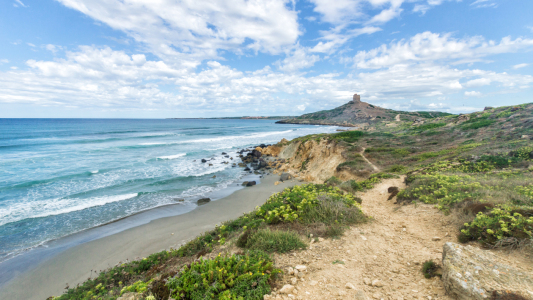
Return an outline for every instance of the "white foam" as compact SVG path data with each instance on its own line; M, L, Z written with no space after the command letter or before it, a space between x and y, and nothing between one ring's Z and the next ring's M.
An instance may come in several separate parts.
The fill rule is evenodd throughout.
M170 160L185 156L188 153L182 153L174 155L166 156L156 157L159 159L166 160Z
M100 206L110 203L127 200L138 196L138 192L129 194L110 196L95 197L87 199L73 198L61 198L42 201L38 201L27 203L20 203L17 205L4 209L0 208L0 226L9 223L14 222L28 218L37 218L58 215L82 210L93 207Z
M91 171L92 174L96 174L100 171L98 170L94 170L96 171Z

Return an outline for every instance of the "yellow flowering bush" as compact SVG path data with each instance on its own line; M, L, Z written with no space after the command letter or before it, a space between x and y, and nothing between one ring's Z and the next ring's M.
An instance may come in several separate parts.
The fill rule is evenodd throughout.
M475 181L471 176L465 175L461 176L457 175L431 174L426 175L420 175L414 176L413 182L415 179L417 182L406 189L401 191L398 195L398 201L413 200L419 200L425 203L432 204L437 204L438 209L448 212L451 207L455 204L463 201L469 198L475 197L481 187L480 183Z
M226 300L235 299L254 299L258 300L263 299L263 295L270 293L270 288L269 281L281 271L274 268L271 258L263 252L259 251L250 251L245 255L233 255L228 257L219 255L213 259L202 259L184 267L173 277L168 280L167 285L171 290L171 297L177 299L189 299L193 300L214 299Z
M348 206L353 206L360 207L358 202L355 201L355 196L344 192L338 188L325 185L315 184L304 184L306 185L296 186L291 188L287 188L279 193L273 194L263 206L256 208L256 215L264 220L267 224L274 224L282 222L294 222L308 209L318 204L318 196L323 195L328 196L343 202Z
M502 205L493 209L488 215L481 212L477 214L476 218L470 223L465 223L461 233L460 240L464 242L470 240L481 240L481 241L489 244L493 244L502 239L507 237L524 238L531 238L533 235L533 217L528 217L518 211L525 210L522 208L518 208L507 205Z

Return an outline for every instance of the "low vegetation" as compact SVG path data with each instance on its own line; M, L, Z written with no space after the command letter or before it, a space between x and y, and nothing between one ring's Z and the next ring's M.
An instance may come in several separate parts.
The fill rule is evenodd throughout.
M178 249L160 252L143 259L122 264L100 273L98 277L91 279L76 287L68 289L64 295L53 299L115 299L126 293L131 292L142 294L145 299L166 299L170 296L179 299L262 299L264 294L270 293L270 286L280 271L273 267L273 262L268 253L276 252L281 253L307 248L306 237L310 235L328 237L337 237L342 235L347 226L367 221L360 208L360 199L338 188L324 184L306 184L286 189L279 193L274 194L261 206L254 211L227 222L189 242ZM194 261L198 257L205 256L229 243L245 250L242 254L226 254Z

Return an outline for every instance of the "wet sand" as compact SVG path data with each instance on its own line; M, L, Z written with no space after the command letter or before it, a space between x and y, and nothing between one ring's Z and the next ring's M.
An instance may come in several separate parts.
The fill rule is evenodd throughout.
M172 248L176 248L206 231L213 229L216 225L228 220L236 218L244 213L252 211L255 207L264 203L271 194L280 191L286 187L301 184L296 181L287 181L276 186L274 183L280 176L270 175L262 179L259 185L239 190L224 198L198 207L190 212L181 215L157 219L147 224L128 229L124 231L76 246L66 250L44 261L27 271L17 276L0 289L0 299L36 299L43 300L48 297L61 295L67 285L71 287L88 279L91 273L94 278L100 271L113 266L122 261L133 260L139 257L145 257L153 253Z

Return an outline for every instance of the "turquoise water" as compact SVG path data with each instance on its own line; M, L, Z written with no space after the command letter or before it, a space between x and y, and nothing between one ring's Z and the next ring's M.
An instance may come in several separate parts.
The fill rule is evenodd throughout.
M292 125L277 125L268 120L152 120L66 119L0 119L0 261L4 260L51 240L153 208L176 203L180 197L186 200L178 205L191 208L198 198L210 195L235 183L245 174L241 168L231 167L232 160L223 156L222 151L236 159L236 151L246 147L277 142L283 138L289 139L308 134L335 131L336 127ZM201 162L201 158L208 158L213 166Z

